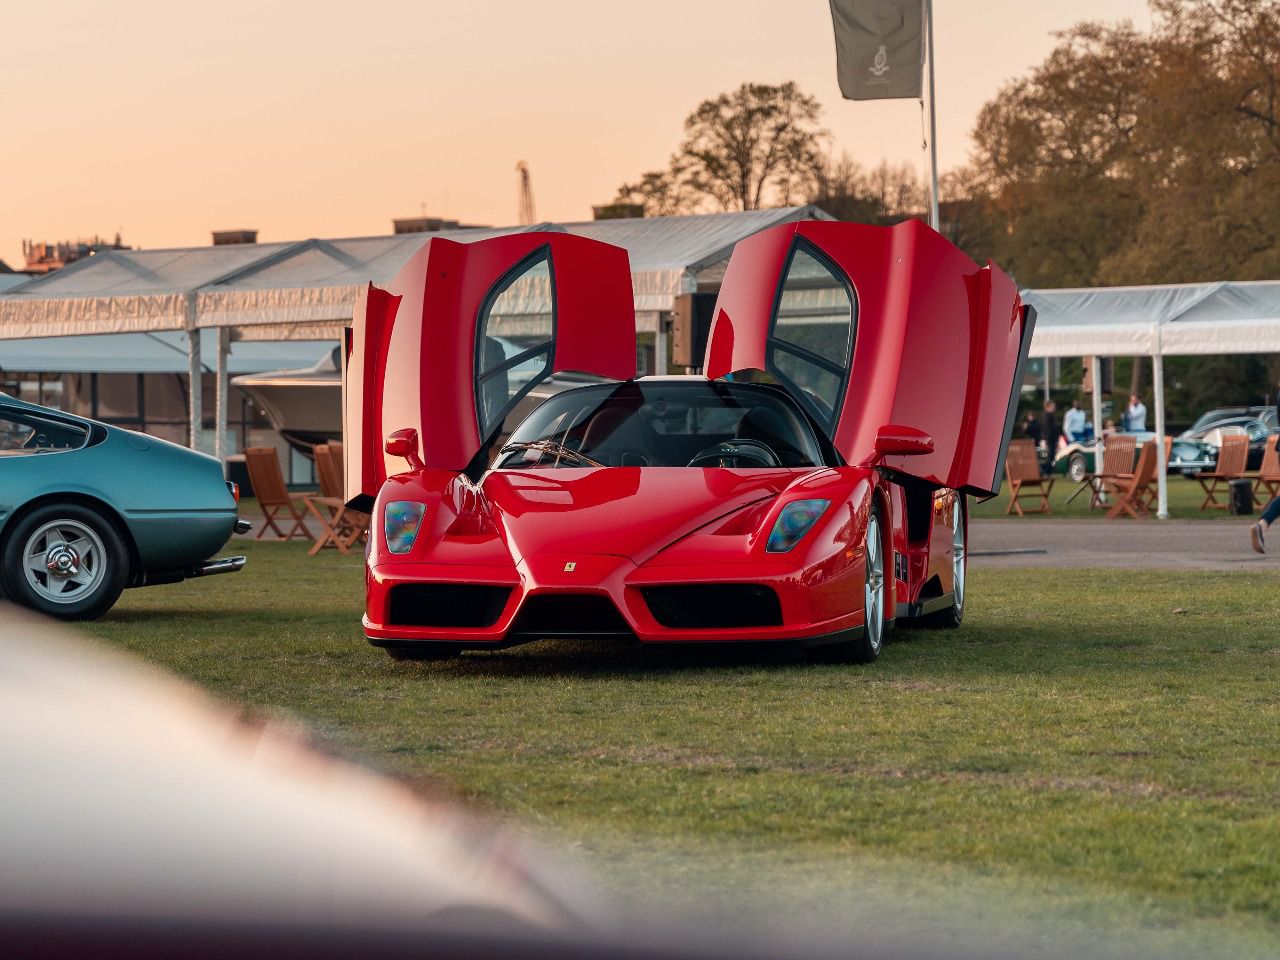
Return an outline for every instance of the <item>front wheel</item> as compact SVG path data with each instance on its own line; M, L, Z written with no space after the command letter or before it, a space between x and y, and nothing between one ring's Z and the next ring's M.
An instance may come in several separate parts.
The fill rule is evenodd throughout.
M1082 483L1085 479L1088 471L1085 458L1083 454L1076 452L1071 455L1068 462L1067 471L1068 478L1075 483Z
M0 573L6 594L13 600L48 615L65 620L96 619L114 604L128 581L129 557L123 539L114 524L93 508L73 503L43 505L19 520L6 541L0 560Z
M885 573L885 540L879 505L874 505L866 526L864 555L865 561L864 586L864 624L862 635L856 639L830 646L814 648L811 652L814 659L826 662L870 663L878 657L882 648L886 632L885 616L887 585Z

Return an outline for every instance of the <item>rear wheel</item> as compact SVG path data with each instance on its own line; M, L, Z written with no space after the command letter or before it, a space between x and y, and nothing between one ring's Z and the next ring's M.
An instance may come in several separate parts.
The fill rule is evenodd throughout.
M865 537L864 610L864 628L860 637L840 644L815 648L811 652L813 659L826 662L870 663L880 655L886 633L885 611L886 607L885 543L879 505L874 505L868 520Z
M72 503L43 505L20 519L6 541L0 560L0 572L6 596L42 613L65 620L95 619L103 614L116 602L129 577L129 556L122 537L112 522L90 507Z
M1087 469L1085 457L1082 453L1076 452L1071 455L1068 462L1067 471L1067 476L1072 482L1079 483L1083 482L1087 474Z
M930 617L930 622L935 625L950 628L958 627L963 619L967 573L967 517L964 494L956 492L953 508L953 584L952 602L949 608L942 610Z

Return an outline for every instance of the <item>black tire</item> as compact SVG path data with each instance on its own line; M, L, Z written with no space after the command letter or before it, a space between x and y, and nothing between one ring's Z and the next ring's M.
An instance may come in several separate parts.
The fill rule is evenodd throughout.
M37 508L19 519L10 531L0 553L0 573L5 595L15 602L62 620L86 620L98 618L114 605L129 580L130 560L123 536L113 522L97 510L79 503L49 503ZM58 546L70 549L70 541L57 531L81 533L85 557L73 550L67 573L34 571L34 587L27 575L28 550L37 554L43 546L46 557L65 556ZM86 575L87 582L81 583L76 579ZM68 599L57 599L63 590Z
M950 606L927 617L925 622L931 626L951 629L959 627L963 620L967 579L967 503L964 494L957 492L953 516L956 525L953 537L953 584L952 601Z
M866 566L864 588L864 627L859 636L845 642L812 648L807 651L810 659L816 662L833 662L867 664L874 661L879 655L887 638L889 623L886 617L887 576L885 572L885 548L889 541L879 505L873 504L867 530L865 557ZM878 606L871 598L877 590L879 595ZM877 577L879 586L870 586Z
M389 646L383 648L391 659L400 662L415 662L444 660L459 656L461 652L457 646L447 643L441 643L426 641L420 641L405 645Z
M1082 483L1088 472L1085 458L1082 453L1076 452L1071 455L1068 461L1067 470L1067 476L1073 483Z

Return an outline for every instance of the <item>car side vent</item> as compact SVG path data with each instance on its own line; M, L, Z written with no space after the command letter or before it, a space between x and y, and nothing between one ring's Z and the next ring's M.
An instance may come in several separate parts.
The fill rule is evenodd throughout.
M566 639L624 635L632 635L631 628L610 598L602 595L584 594L535 594L526 599L511 628L513 634L550 639Z
M783 622L780 604L777 595L770 587L760 584L719 583L645 587L640 590L654 618L664 627L684 629L706 629L778 626Z
M389 592L388 621L390 625L401 626L482 628L492 626L499 618L511 592L510 587L448 583L407 583L393 586Z

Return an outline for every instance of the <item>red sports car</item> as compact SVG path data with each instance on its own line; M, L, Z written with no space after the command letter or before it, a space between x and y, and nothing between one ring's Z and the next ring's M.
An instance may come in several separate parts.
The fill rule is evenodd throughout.
M997 490L1034 320L1011 280L995 266L980 267L919 221L888 227L809 221L772 227L736 245L716 304L702 375L635 377L637 335L626 251L571 234L531 232L466 244L431 238L385 291L371 286L357 306L344 353L348 498L373 515L367 559L366 635L396 658L428 658L549 638L625 637L648 643L791 641L822 657L863 662L875 659L894 620L917 616L956 626L965 612L966 496ZM587 378L543 380L571 370Z

